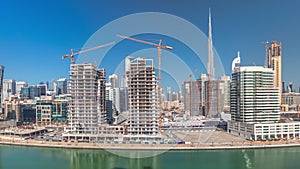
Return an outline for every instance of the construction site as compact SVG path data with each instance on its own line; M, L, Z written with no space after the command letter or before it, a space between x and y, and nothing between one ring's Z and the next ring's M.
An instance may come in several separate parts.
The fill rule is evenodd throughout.
M172 46L163 45L163 39L156 40L156 43L127 36L115 35L125 42L130 41L143 44L147 46L157 48L157 66L154 66L154 60L132 56L125 57L125 70L123 78L123 88L117 88L118 84L117 75L109 76L109 83L107 83L105 68L98 68L98 65L86 62L80 63L75 63L75 57L95 50L112 46L116 42L112 42L79 50L71 49L70 53L62 56L62 59L69 59L71 60L67 90L68 97L63 104L58 104L52 99L46 101L41 99L32 106L32 110L36 109L36 117L35 124L39 126L52 126L59 118L64 119L58 128L60 128L54 140L64 141L103 142L131 142L149 142L195 142L190 138L194 138L193 134L186 137L181 131L188 133L191 131L196 133L203 132L215 131L220 121L219 113L224 112L228 106L228 78L217 80L215 78L212 44L211 23L211 17L209 14L208 59L208 74L202 74L200 79L193 80L191 75L189 81L185 82L182 91L184 98L175 94L173 99L174 103L170 104L171 98L169 93L168 99L169 103L165 104L164 92L162 87L161 60L163 50L173 50ZM58 114L64 112L65 116L57 118ZM63 127L64 132L60 132ZM123 91L122 95L119 91Z

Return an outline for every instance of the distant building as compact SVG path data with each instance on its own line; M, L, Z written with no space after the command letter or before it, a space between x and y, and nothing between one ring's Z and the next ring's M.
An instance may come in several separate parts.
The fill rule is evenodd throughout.
M20 93L21 94L25 95L26 96L30 99L32 99L32 100L36 98L34 97L40 97L41 95L41 88L36 86L30 86L28 87L22 87Z
M2 96L2 100L8 99L9 97L10 96L16 94L16 81L14 80L8 79L4 79L3 82L3 89Z
M171 87L168 87L167 90L167 101L170 102L171 100Z
M62 94L67 94L68 82L66 78L61 78L56 81L56 86L53 88L56 88L57 95Z
M46 96L46 94L48 89L47 88L47 84L45 84L41 82L41 83L37 85L37 88L39 88L40 96Z
M114 120L113 118L115 117L117 112L118 112L117 108L119 108L119 91L118 89L120 88L112 88L112 87L111 83L106 83L106 87L105 92L106 96L105 99L106 103L106 107L107 121L110 124L112 124Z
M105 110L105 98L106 94L105 91L106 85L105 87L106 81L106 70L103 68L98 68L97 71L97 83L98 87L97 96L99 100L98 100L100 104L99 105L98 104L100 113L98 117L98 121L99 125L106 124L107 124L107 114Z
M200 79L192 81L187 81L183 82L182 88L184 99L184 108L185 112L190 112L190 116L205 116L211 118L218 117L221 112L229 113L230 95L230 88L229 90L230 82L230 76L222 76L221 79L215 80L209 80L205 74L202 74Z
M234 71L235 67L240 67L241 66L240 63L241 65L240 53L238 50L237 57L233 60L232 65L232 73Z
M172 92L172 101L179 101L178 93L176 92Z
M112 124L114 120L114 117L113 119L114 115L113 116L114 112L114 106L112 100L106 100L105 102L106 116L107 122L108 124Z
M285 87L285 82L282 82L282 93L285 93L286 92ZM299 89L300 89L300 88L299 87ZM299 92L300 92L300 91L299 90Z
M288 86L287 87L287 92L295 92L293 88L293 82L289 82Z
M39 87L35 86L30 86L29 89L29 97L30 99L34 99L36 97L40 97L41 96L41 92Z
M120 97L119 102L119 108L117 108L119 111L119 113L126 112L128 111L128 89L126 88L119 88L119 97L120 95L119 99Z
M213 80L215 79L215 75L214 58L212 36L212 29L211 16L211 12L209 9L209 15L208 32L208 57L207 70L208 78L209 80Z
M2 104L2 98L3 84L4 70L4 66L1 66L0 64L0 114L1 112L2 108L1 110Z
M204 82L204 115L210 118L213 117L218 117L222 112L229 113L230 95L230 77L228 76L222 76L220 79L216 80L209 80L209 79Z
M57 82L55 80L51 80L51 82L50 82L48 90L51 91L56 91L57 89L56 90L57 86Z
M299 112L300 110L300 93L292 92L286 92L282 94L282 98L281 101L282 99L281 110L284 112ZM298 113L294 115L295 116L297 116Z
M33 100L28 100L21 95L11 95L8 99L3 102L3 110L4 118L5 120L9 120L14 119L19 124L23 122L35 122L36 113L35 108L35 104L37 103Z
M110 83L112 88L114 89L115 88L119 88L119 84L118 75L114 74L113 74L109 76L109 83Z
M208 79L208 80L204 82L204 87L205 85L204 92L204 115L210 118L212 118L217 117L217 116L220 112L217 111L219 110L218 103L219 97L218 93L219 87L219 80L212 80Z
M113 88L113 98L114 98L113 102L114 106L113 105L114 109L114 115L112 116L118 116L116 115L120 113L120 88Z
M282 104L291 105L289 106L294 105L300 105L300 93L290 92L286 93L283 93L282 96Z
M28 87L28 82L21 81L17 81L16 84L16 94L20 94L21 88Z
M29 94L30 96L29 92L29 90L30 92L29 87L22 87L20 91L20 95L21 94L29 98Z
M187 81L183 82L183 88L182 86L184 98L184 104L185 112L188 112L188 115L191 116L198 116L203 115L203 111L202 108L203 108L202 101L202 84L201 86L202 81L198 79L199 80L191 81Z
M274 70L274 83L277 88L278 88L279 92L280 99L282 94L282 60L282 46L281 42L272 41L269 46L269 43L266 44L266 49L267 53L266 55L267 65L265 65L269 68L273 68L271 69ZM280 100L280 104L281 104L281 100Z

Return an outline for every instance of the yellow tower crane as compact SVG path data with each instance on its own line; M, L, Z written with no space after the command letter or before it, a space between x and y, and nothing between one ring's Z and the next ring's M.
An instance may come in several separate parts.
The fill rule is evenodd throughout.
M115 42L111 42L109 43L93 47L86 49L76 52L74 52L74 49L71 49L71 54L66 55L62 56L62 59L71 58L71 64L75 64L75 61L74 56L90 51L101 48L115 44Z

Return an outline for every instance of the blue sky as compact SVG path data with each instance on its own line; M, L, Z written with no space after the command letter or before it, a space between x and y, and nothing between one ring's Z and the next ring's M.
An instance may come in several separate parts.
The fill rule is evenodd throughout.
M213 25L213 42L223 64L226 74L230 75L232 60L240 50L243 65L263 65L265 61L265 47L261 42L274 40L283 42L283 63L282 67L283 81L288 82L292 81L299 86L298 69L300 58L298 52L300 36L299 8L300 2L291 0L283 1L279 0L251 1L229 0L224 1L216 0L190 0L186 1L176 0L127 0L120 0L102 1L98 0L74 1L68 0L64 1L54 0L35 1L31 0L25 1L1 1L0 10L0 49L1 53L0 64L5 66L5 78L21 81L27 81L31 84L35 84L41 81L48 81L68 76L70 60L61 60L61 56L68 53L70 48L81 48L92 34L103 26L114 20L127 15L142 12L161 12L178 16L190 22L207 34L208 7L212 9ZM137 50L149 47L144 45L131 42L127 42L132 49L121 48L113 52L118 54L118 57L123 57ZM190 64L191 70L198 69L197 75L201 73L203 65L193 64L193 57L179 56ZM177 45L177 54L180 55L181 44L167 39L165 43ZM116 66L108 61L103 66L108 69L108 74L112 73L110 66ZM138 38L148 38L149 34ZM99 41L99 44L108 43Z

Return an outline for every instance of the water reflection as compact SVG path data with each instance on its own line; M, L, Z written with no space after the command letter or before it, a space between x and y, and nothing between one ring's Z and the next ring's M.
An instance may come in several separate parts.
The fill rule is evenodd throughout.
M4 168L2 166L2 161L1 163L2 159L2 155L1 146L0 147L0 169Z
M247 150L252 157L250 157L253 161L253 168L259 168L263 167L266 169L283 169L281 168L290 169L299 168L298 161L299 163L299 158L300 148L298 147L293 147L289 148L285 148L267 149Z
M258 168L271 169L290 169L299 168L298 163L299 163L298 156L300 153L300 147L286 148L262 149L232 150L215 150L183 151L169 151L160 155L147 158L131 158L115 155L114 153L119 154L123 153L136 156L151 152L143 151L121 151L112 153L104 150L63 149L49 148L24 147L18 146L6 146L0 145L0 169L22 168L23 169L78 169L141 169L160 169L187 168L191 169L208 168L237 169L254 169Z
M144 169L153 169L157 168L156 165L157 161L157 157L146 158L140 159L142 158L128 158L119 156L103 150L68 150L68 154L70 155L70 168L75 169L89 168L90 169L106 168L109 169L131 169L135 168ZM114 152L117 153L123 153L132 154L132 153L136 155L140 153L137 151L123 151L117 150L120 152Z

